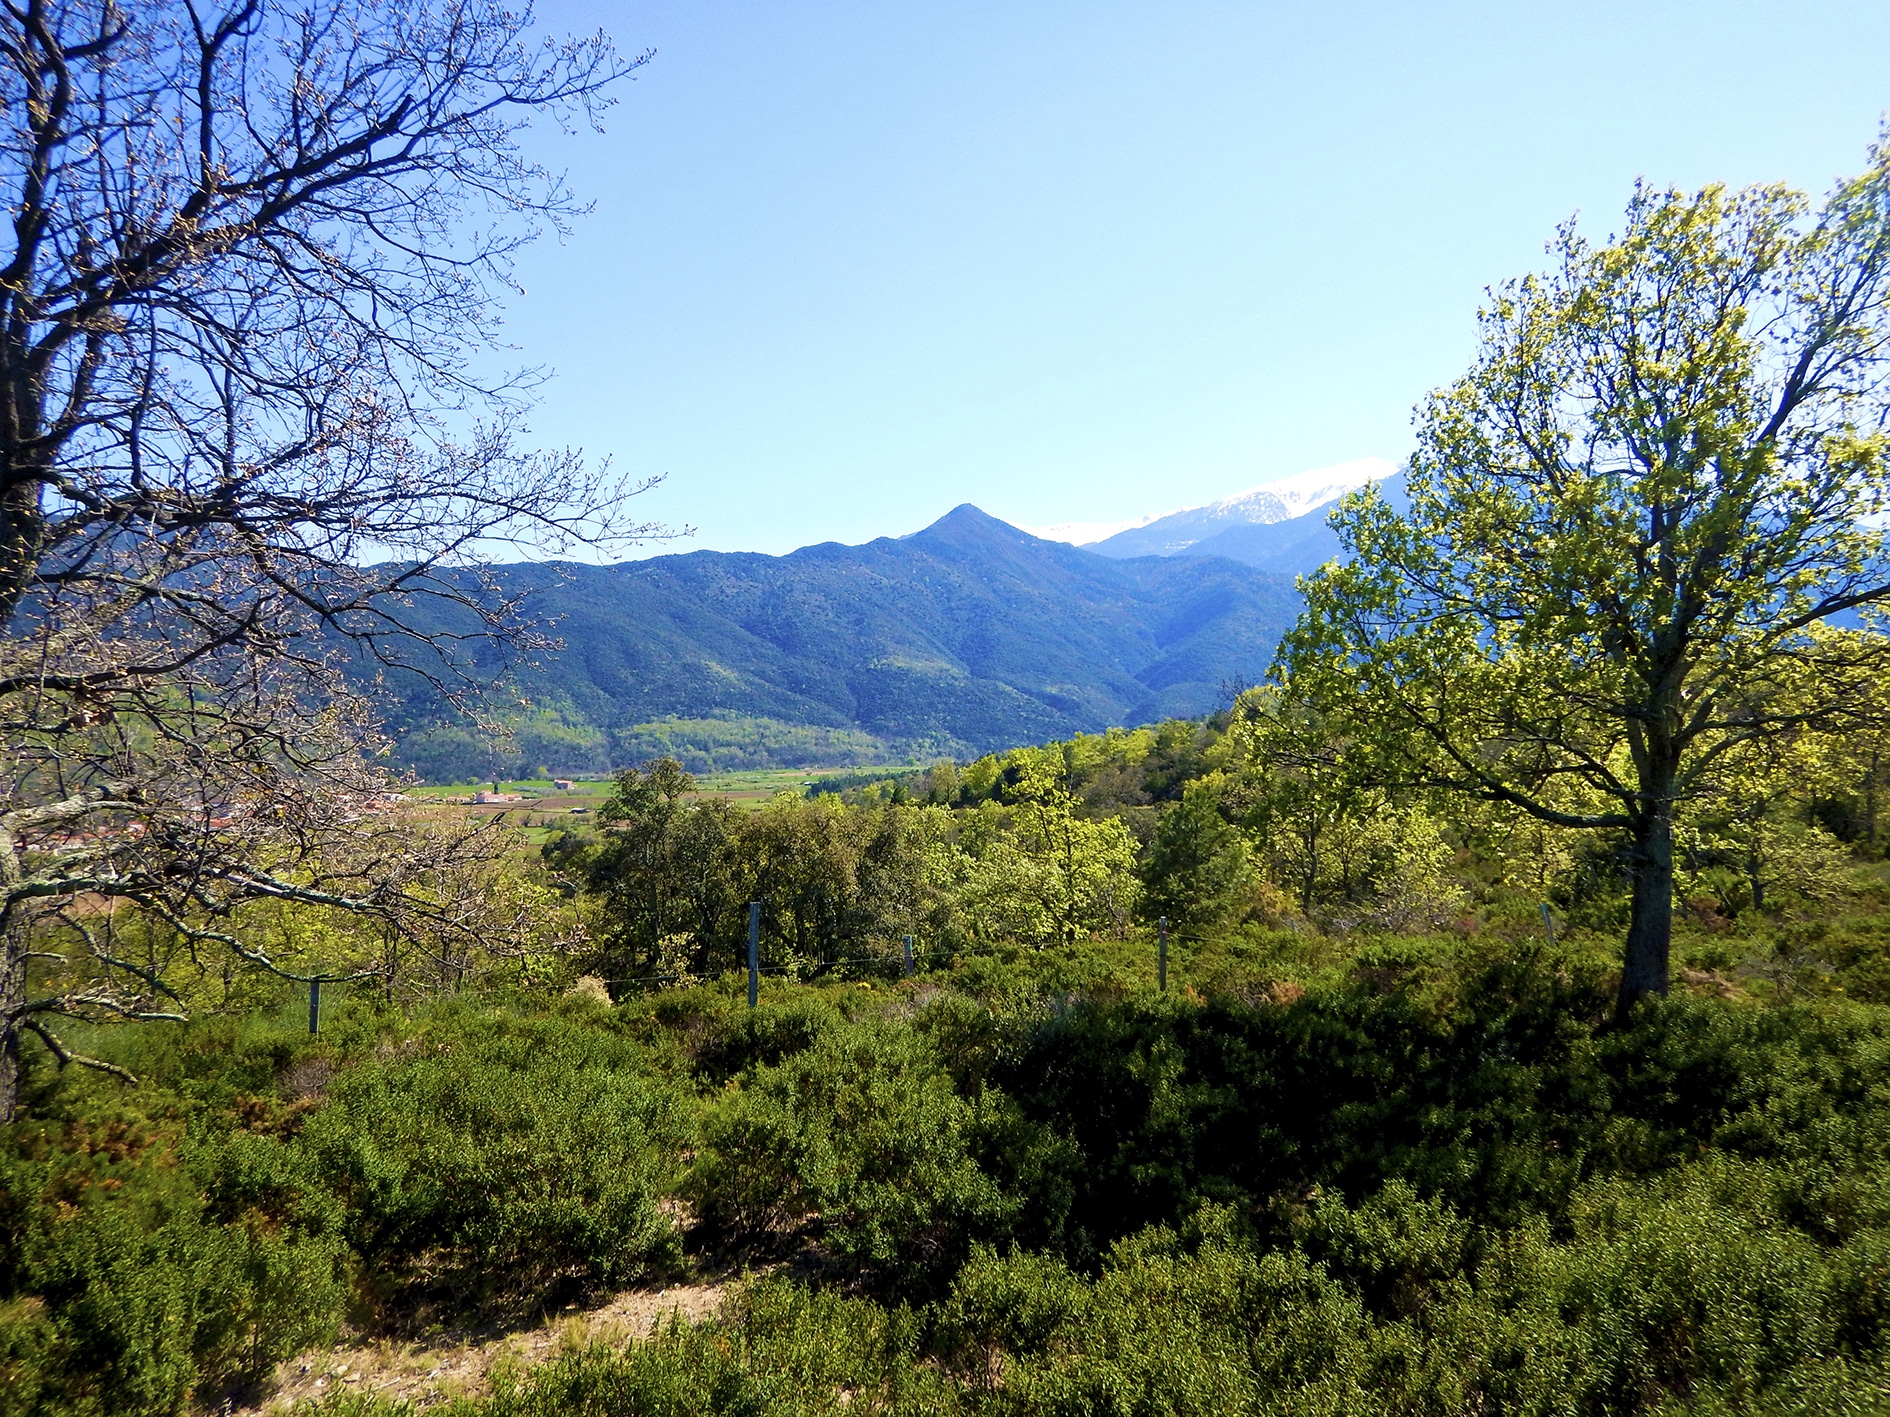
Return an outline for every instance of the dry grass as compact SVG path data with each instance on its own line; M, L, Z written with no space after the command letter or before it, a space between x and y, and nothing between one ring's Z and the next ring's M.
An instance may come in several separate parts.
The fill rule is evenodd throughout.
M586 1310L574 1306L535 1327L484 1338L451 1335L411 1341L354 1337L325 1350L307 1352L278 1368L276 1390L259 1405L241 1410L252 1417L285 1413L298 1401L315 1400L339 1389L373 1393L410 1401L420 1410L458 1396L476 1396L486 1391L489 1374L501 1364L530 1365L599 1343L614 1345L647 1336L673 1313L693 1322L712 1314L735 1280L725 1275L702 1282L622 1292L601 1306Z

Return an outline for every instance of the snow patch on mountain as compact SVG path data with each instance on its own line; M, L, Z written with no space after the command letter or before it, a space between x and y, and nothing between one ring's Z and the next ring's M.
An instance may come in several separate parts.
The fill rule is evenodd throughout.
M1169 515L1182 516L1191 512L1205 522L1266 524L1293 519L1369 483L1385 479L1396 471L1396 465L1387 459L1367 458L1291 475L1226 497L1206 506Z
M1365 458L1274 479L1208 504L1112 525L1075 523L1029 531L1048 539L1065 540L1111 556L1174 555L1234 527L1272 524L1300 518L1367 484L1388 479L1397 473L1397 465L1386 458Z

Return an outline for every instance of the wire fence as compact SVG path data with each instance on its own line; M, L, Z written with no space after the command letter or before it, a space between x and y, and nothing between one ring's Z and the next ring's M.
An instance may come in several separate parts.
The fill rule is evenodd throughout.
M760 980L765 977L817 978L844 967L860 965L897 969L910 978L915 971L914 936L903 936L900 951L847 956L781 965L763 965L760 961L760 922L762 903L749 902L746 979L749 1007L758 1006ZM692 981L703 976L677 972L601 980L606 987L615 988ZM1167 992L1170 935L1169 922L1165 915L1158 920L1156 966L1158 990Z
M801 963L761 965L751 972L760 977L801 977L818 976L844 966L873 965L882 968L900 968L902 961L898 954L868 954L813 960ZM697 973L678 972L618 978L605 978L600 982L613 987L639 984L690 981L713 977Z
M763 978L817 978L847 967L866 965L881 970L898 970L907 978L916 973L915 936L904 936L899 949L782 964L761 964L759 956L760 902L750 902L746 973L750 1008L757 1006L759 981ZM307 1012L309 1033L317 1033L322 1015L341 1001L336 996L354 978L326 976L308 980ZM1157 921L1155 962L1158 990L1167 992L1170 943L1200 943L1198 932L1183 929L1172 931L1165 915ZM680 971L600 980L608 988L702 981L712 976ZM1548 903L1541 904L1541 916L1552 945L1555 939L1554 921ZM290 1003L290 1010L298 1009L300 1004ZM324 984L329 990L324 999Z

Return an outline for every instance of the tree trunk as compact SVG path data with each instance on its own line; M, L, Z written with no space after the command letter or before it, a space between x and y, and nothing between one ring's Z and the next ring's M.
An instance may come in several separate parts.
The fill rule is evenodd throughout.
M20 1066L20 1011L25 1003L26 970L25 945L16 927L0 932L0 1125L14 1120L17 1107Z
M1624 1013L1641 997L1666 994L1669 980L1673 893L1673 836L1670 810L1664 804L1635 825L1631 868L1632 886L1631 916L1624 952L1624 966L1618 1003Z

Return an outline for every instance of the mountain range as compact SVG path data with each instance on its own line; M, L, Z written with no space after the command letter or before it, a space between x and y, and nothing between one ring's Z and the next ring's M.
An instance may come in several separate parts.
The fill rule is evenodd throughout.
M594 772L670 753L693 769L843 764L971 754L1108 727L1206 713L1264 674L1279 639L1299 612L1293 577L1339 551L1325 520L1331 499L1390 472L1389 464L1350 464L1158 519L1085 548L1041 538L963 504L918 533L851 546L824 542L781 556L699 550L610 566L522 564L499 569L507 592L527 591L535 614L554 620L563 648L519 669L505 709L511 740L494 742L447 718L420 689L394 708L391 723L400 760L430 781L460 781L533 771Z

